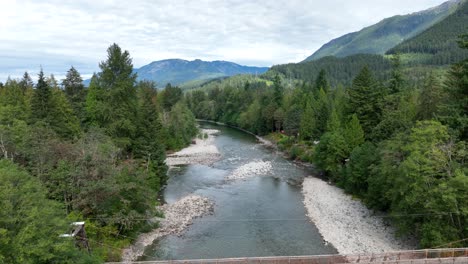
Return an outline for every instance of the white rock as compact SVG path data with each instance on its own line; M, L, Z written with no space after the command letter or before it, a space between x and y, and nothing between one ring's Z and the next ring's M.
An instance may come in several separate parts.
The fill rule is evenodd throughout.
M122 261L126 263L130 263L142 255L146 246L150 245L157 239L167 235L176 235L180 236L187 227L193 223L193 219L197 218L214 211L214 203L207 198L196 195L189 195L172 204L166 204L157 208L164 214L164 218L158 218L160 224L159 228L147 233L140 235L133 245L123 250L122 255Z
M307 210L307 215L317 227L325 240L333 244L340 254L375 253L411 249L415 247L413 243L395 237L395 231L392 227L387 227L382 218L372 216L372 212L368 209L359 201L353 200L351 196L345 194L343 190L328 184L322 180L311 177L304 179L302 192L304 196L304 203Z

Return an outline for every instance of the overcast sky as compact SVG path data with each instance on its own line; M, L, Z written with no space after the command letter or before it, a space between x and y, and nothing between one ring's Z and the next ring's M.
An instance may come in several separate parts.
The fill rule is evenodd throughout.
M394 15L411 13L441 4L444 0L254 0L202 0L190 1L168 0L144 0L122 1L100 0L0 0L0 81L4 81L8 76L19 77L25 71L36 74L41 64L47 74L53 73L60 78L73 64L85 78L98 69L98 63L106 58L106 48L114 42L130 52L135 67L140 67L156 60L172 58L233 61L240 64L256 66L267 66L291 62L298 62L310 55L322 45L332 39L373 24L383 19Z

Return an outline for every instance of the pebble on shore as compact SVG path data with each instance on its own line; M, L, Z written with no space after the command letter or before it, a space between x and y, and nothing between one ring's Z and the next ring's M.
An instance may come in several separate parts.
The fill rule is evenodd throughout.
M136 241L129 247L123 250L122 257L122 261L125 263L131 263L137 259L138 257L143 255L145 247L151 245L153 241L164 236L171 235L181 235L186 228L192 224L194 219L213 212L214 210L214 202L207 198L196 195L189 195L172 204L166 204L157 208L164 214L165 218L155 218L155 221L159 221L160 227L148 233L140 235Z
M201 129L202 135L207 134L208 138L196 138L194 144L175 153L168 155L166 159L166 164L171 167L175 166L184 165L195 164L210 165L217 161L222 157L218 149L214 144L214 137L221 131L214 129Z
M244 180L251 177L258 175L262 175L268 173L272 168L271 162L269 161L258 161L256 162L251 162L243 165L236 169L229 175L225 178L225 179L229 181L240 180Z
M331 185L317 178L310 177L304 179L302 192L304 196L304 204L307 210L309 219L317 226L325 241L333 244L340 254L378 253L411 249L415 247L412 242L402 239L395 238L395 230L384 222L382 218L373 216L372 211L363 205L360 201L354 200L341 189Z

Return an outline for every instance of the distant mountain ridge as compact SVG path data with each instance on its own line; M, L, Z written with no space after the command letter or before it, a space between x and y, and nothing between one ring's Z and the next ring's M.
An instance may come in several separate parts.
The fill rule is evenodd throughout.
M345 57L351 55L363 53L364 54L383 54L392 48L404 41L417 35L453 13L457 8L459 3L465 0L450 0L436 7L430 8L426 10L406 15L399 15L384 19L378 23L363 29L357 32L350 33L338 38L332 40L324 45L318 50L303 61L316 60L328 56Z
M151 80L156 82L160 88L168 83L175 85L182 85L185 83L200 81L207 81L218 78L231 76L239 74L263 74L270 68L266 67L261 67L245 66L226 61L203 61L198 59L191 61L179 59L166 59L168 60L155 61L134 71L138 74L138 80Z

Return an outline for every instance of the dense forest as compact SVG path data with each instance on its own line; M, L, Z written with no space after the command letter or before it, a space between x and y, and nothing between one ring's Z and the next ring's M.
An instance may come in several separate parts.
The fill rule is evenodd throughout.
M137 83L129 53L114 43L107 51L107 59L99 64L100 71L93 76L89 89L84 88L79 72L72 67L60 85L53 75L47 78L41 69L35 85L27 72L21 80L9 80L0 86L0 209L0 263L89 263L120 260L121 248L129 244L135 234L158 225L146 220L154 217L158 192L166 180L165 151L181 148L190 143L197 132L194 116L182 101L183 95L180 89L169 85L158 93L154 83L142 81ZM76 249L73 238L62 238L58 235L70 232L70 223L74 221L86 221L86 227L91 253Z
M313 76L299 70L308 63L297 64L295 72L283 72L283 79L276 73L271 84L261 79L252 78L244 82L221 81L206 88L193 91L186 95L187 104L198 118L214 120L242 128L274 140L291 158L314 163L327 178L374 209L387 212L402 234L411 234L418 238L420 248L468 246L467 241L451 243L468 237L468 168L467 164L468 114L468 59L454 64L443 78L429 70L420 85L410 85L399 55L392 56L388 65L376 56L369 55L368 67L358 59L353 66L339 65L347 75L354 75L348 86L335 85L329 81L329 76L341 74L340 70L331 71L326 67ZM468 49L468 36L464 36L459 44L461 48ZM280 66L272 69L266 76L279 72L289 68ZM291 73L296 78L304 78L304 82L287 82ZM388 76L378 72L389 66ZM347 57L348 62L360 57Z
M456 11L445 19L441 21L415 37L405 41L391 49L386 54L394 54L398 53L413 57L413 62L433 65L446 65L454 63L468 57L468 51L459 47L454 40L460 35L466 32L466 28L468 23L468 2L464 1Z

